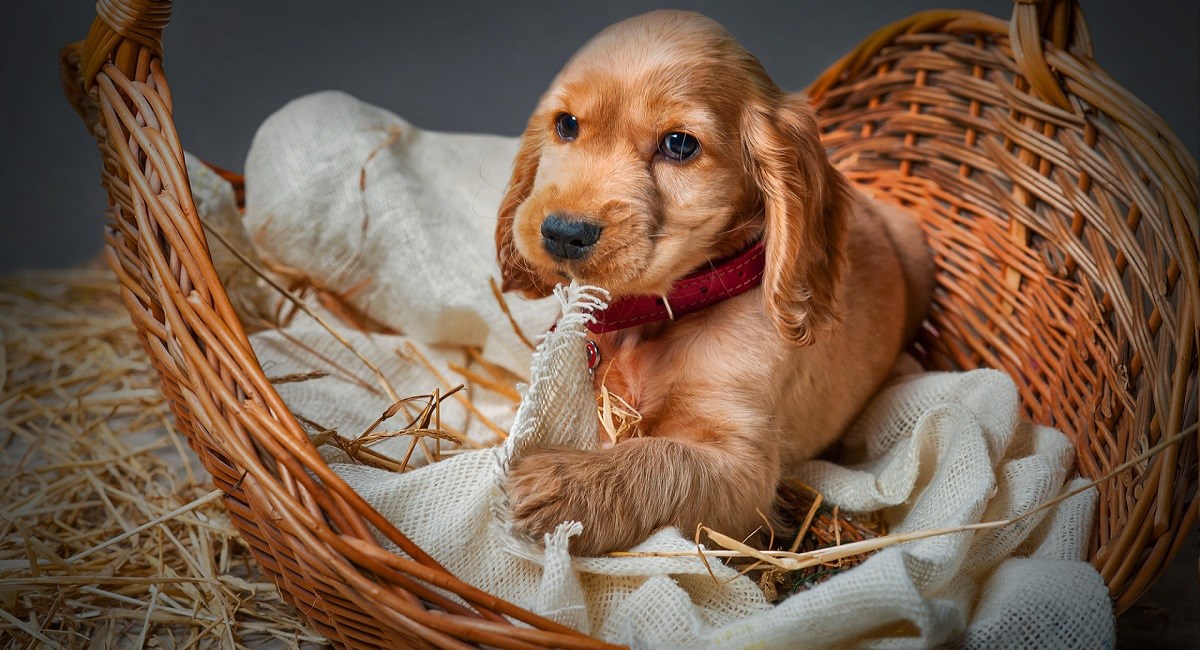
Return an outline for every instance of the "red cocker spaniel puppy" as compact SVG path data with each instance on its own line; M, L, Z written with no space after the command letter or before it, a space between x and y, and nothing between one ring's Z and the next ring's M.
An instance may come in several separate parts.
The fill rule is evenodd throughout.
M642 416L634 435L593 451L557 449L531 454L512 466L506 489L515 526L536 535L564 521L581 521L585 531L570 543L573 553L594 554L632 546L666 524L690 534L699 522L737 538L752 533L771 509L777 483L791 466L828 448L876 392L924 318L932 287L932 260L915 220L856 193L828 161L808 98L782 93L755 58L716 23L696 14L663 10L610 26L582 48L557 77L528 122L500 212L496 237L504 289L544 297L556 283L573 280L606 288L615 300L597 328L595 381L636 409Z

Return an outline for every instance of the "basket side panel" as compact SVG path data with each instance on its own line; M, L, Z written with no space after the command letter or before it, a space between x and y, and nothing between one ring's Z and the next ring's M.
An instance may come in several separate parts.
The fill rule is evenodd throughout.
M817 85L825 138L836 165L868 193L909 208L922 220L938 266L936 298L920 344L930 368L963 369L985 366L1003 369L1017 380L1026 412L1034 421L1059 427L1075 441L1080 473L1095 478L1196 422L1196 241L1188 224L1196 221L1196 193L1184 189L1195 163L1183 152L1140 142L1138 126L1153 117L1129 118L1135 109L1094 89L1112 83L1098 68L1045 44L1045 58L1064 74L1066 111L1032 92L1010 47L1006 24L976 15L961 14L940 20L916 17L852 66L843 65ZM1102 486L1091 555L1121 606L1128 606L1162 569L1184 534L1197 481L1195 436Z

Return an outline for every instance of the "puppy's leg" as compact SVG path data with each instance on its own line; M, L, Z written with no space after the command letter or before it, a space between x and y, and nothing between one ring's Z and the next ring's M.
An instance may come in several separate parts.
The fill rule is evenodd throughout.
M779 463L772 445L757 446L745 439L727 435L678 438L635 438L604 449L587 452L561 449L538 452L524 457L511 468L507 488L514 525L535 536L551 531L563 521L579 521L585 526L582 534L571 540L571 551L579 555L593 555L631 547L665 525L677 525L687 537L699 523L741 539L763 523L755 509L769 516L779 475Z

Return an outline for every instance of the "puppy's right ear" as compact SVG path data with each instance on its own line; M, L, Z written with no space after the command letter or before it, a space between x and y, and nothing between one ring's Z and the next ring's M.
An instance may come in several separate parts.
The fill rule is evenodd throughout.
M531 298L549 296L553 286L548 286L531 271L528 261L522 257L515 244L513 229L517 209L524 203L531 193L537 172L544 129L535 128L532 119L522 138L510 181L499 208L499 214L495 236L498 263L501 271L501 287L504 292L515 291Z
M852 198L847 181L830 163L822 142L816 117L807 97L800 95L780 97L774 106L749 106L745 136L747 153L753 167L755 179L763 198L766 219L765 244L767 258L763 286L765 306L781 337L794 344L806 345L814 341L816 332L833 328L841 319L837 297L844 261L845 235Z

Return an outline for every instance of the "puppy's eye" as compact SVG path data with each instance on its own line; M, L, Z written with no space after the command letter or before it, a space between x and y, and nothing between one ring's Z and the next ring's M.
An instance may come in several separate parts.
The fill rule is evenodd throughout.
M579 129L578 119L573 115L567 113L563 113L558 116L556 120L556 129L560 138L567 141L572 141L577 137Z
M678 161L683 161L689 159L695 155L699 149L699 143L697 139L689 134L681 132L673 132L666 135L660 143L659 148L660 153L669 158Z

